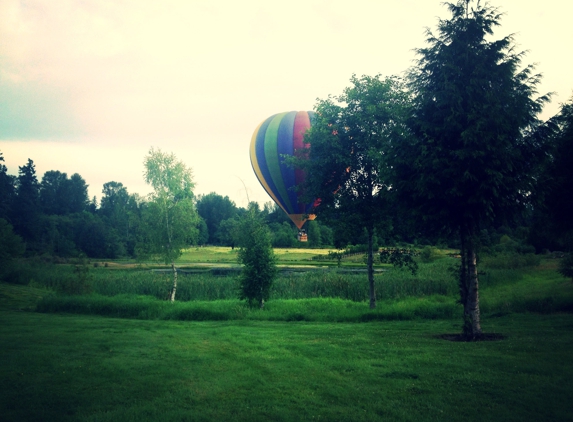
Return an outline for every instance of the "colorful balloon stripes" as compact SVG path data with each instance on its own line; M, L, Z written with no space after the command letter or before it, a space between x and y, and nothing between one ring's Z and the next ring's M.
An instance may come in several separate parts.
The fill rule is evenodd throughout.
M271 197L285 212L300 230L307 219L314 219L314 215L307 215L312 209L313 202L306 204L300 202L300 193L296 191L296 186L301 186L304 181L305 174L302 170L293 168L285 163L285 156L294 156L306 147L303 142L304 134L311 126L315 113L311 111L292 111L273 115L262 122L255 131L252 137L250 148L250 156L253 169L260 183Z

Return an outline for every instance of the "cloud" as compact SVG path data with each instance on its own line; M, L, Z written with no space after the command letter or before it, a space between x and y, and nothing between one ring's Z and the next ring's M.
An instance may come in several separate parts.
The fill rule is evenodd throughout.
M413 64L415 49L424 46L424 27L435 28L438 16L448 16L440 1L395 0L292 0L284 3L265 0L163 0L0 0L0 148L13 175L29 155L43 171L57 169L71 174L77 170L87 181L96 196L102 184L112 180L124 183L131 192L145 191L141 178L141 160L151 145L173 152L195 170L198 194L215 191L233 198L244 190L237 176L245 182L252 198L264 202L268 198L252 174L247 151L253 130L266 117L287 110L312 110L317 98L340 94L352 75L399 74ZM530 51L523 63L539 62L538 70L545 75L539 92L557 91L556 101L543 113L545 118L557 112L559 101L565 101L571 94L570 70L573 65L565 40L573 38L573 30L567 20L573 12L573 6L557 0L547 0L542 7L516 0L505 0L500 10L507 12L495 38L515 32L518 44Z

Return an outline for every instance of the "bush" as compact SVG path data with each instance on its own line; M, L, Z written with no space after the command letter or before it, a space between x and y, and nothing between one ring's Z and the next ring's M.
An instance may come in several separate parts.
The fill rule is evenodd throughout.
M541 257L532 253L525 254L511 253L503 253L496 255L483 257L482 262L483 267L495 269L519 269L519 268L535 266L539 265L541 261Z
M239 219L237 242L240 248L238 254L238 260L243 266L243 270L240 277L239 296L241 300L246 299L251 306L256 303L260 308L264 308L264 302L268 299L272 284L277 274L276 259L271 244L271 235L269 230L260 216L256 214L255 209L250 209Z
M420 252L419 254L421 262L425 263L429 263L432 262L439 257L439 256L438 252L436 248L431 246L425 246Z
M565 277L571 278L573 283L573 253L568 253L570 254L567 254L560 260L558 268L558 272Z

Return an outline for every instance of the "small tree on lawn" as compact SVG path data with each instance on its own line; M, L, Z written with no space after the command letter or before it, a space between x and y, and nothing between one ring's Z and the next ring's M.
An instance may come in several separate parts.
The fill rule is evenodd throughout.
M265 300L269 299L270 289L277 274L276 259L271 244L271 235L269 230L262 218L256 210L253 204L249 204L249 210L240 218L235 230L236 243L239 245L238 260L243 266L239 281L239 298L248 302L251 307L257 303L262 310Z

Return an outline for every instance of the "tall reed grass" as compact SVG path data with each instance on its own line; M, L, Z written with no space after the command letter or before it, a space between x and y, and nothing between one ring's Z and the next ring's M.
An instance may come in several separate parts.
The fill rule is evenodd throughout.
M51 276L45 276L42 282L38 283L62 293L68 294L92 292L104 296L115 296L124 294L150 296L160 299L168 299L172 284L172 274L168 272L162 273L140 270L110 270L102 268L92 269L83 281L78 281L78 271L56 267L49 270L56 272ZM271 299L337 298L359 302L369 298L367 276L365 272L348 273L337 269L319 269L302 272L284 273L278 276L273 285L271 292ZM446 268L452 264L448 258L428 264L420 265L420 271L414 276L404 270L390 268L386 271L375 275L377 296L378 300L437 295L455 296L457 289L454 280ZM178 280L177 301L207 301L236 299L238 281L236 275L228 275L216 276L209 272L192 274L179 273ZM78 283L86 284L83 290L69 288L74 279Z
M400 300L389 300L381 301L375 310L369 309L367 302L355 302L341 299L327 298L287 300L281 299L269 301L262 312L258 309L251 308L237 299L231 300L176 302L161 301L147 296L122 295L111 297L98 295L84 296L53 296L45 297L38 302L36 311L46 313L64 312L70 313L99 315L120 318L195 321L216 320L244 320L291 321L348 322L364 322L378 320L445 319L460 317L460 308L453 299L437 295L421 298L408 298Z

